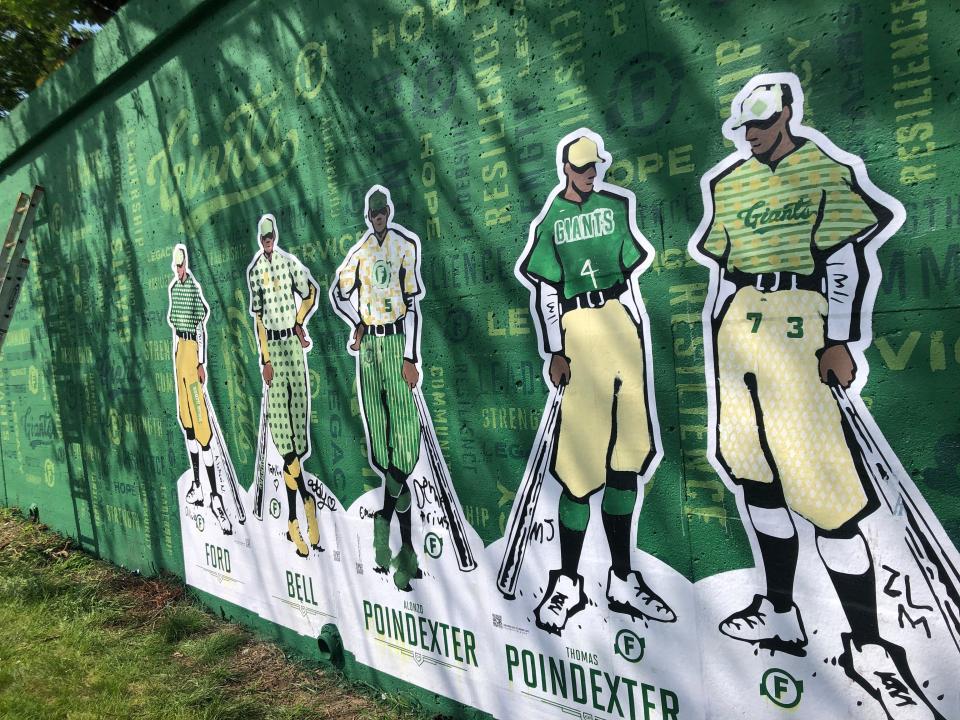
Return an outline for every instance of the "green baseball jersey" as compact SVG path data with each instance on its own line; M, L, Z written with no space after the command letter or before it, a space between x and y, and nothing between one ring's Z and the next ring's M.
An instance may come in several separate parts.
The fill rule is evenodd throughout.
M168 323L177 331L183 333L197 333L197 327L203 323L207 315L208 310L202 299L198 286L191 274L187 273L183 281L175 280L170 289L170 305L168 313Z
M724 263L727 268L752 273L787 271L810 275L815 269L814 250L827 251L876 224L877 220L856 184L851 168L830 158L812 141L808 140L772 168L752 157L736 165L713 183L714 217L709 233L701 245L702 250Z
M311 286L309 273L296 257L276 249L270 260L261 252L248 272L248 287L250 292L251 312L260 316L265 329L279 331L292 328L297 324L298 304L294 292L304 298L309 295Z
M338 275L339 288L343 297L349 297L355 290L359 291L359 313L365 325L382 325L394 322L406 314L405 298L420 294L417 278L417 248L413 241L391 228L386 233L381 244L374 233L369 232L341 266Z
M641 262L645 254L638 238L632 234L627 199L609 192L600 191L592 193L581 205L559 196L555 197L542 219L533 229L534 243L521 264L522 271L528 276L558 287L566 299L590 291L607 289L624 282L631 270Z

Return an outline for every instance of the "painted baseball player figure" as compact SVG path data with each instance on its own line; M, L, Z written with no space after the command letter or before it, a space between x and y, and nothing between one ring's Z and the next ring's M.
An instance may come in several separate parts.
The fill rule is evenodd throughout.
M640 571L631 567L631 551L635 544L633 515L642 498L637 478L653 471L659 440L651 398L647 330L637 279L653 256L653 249L635 226L635 200L632 193L601 182L610 161L597 134L583 128L565 137L559 144L557 162L560 182L531 226L530 238L518 265L518 277L528 286L549 380L556 388L564 387L551 470L563 487L558 509L561 567L550 572L547 589L534 614L539 628L560 635L569 619L587 604L583 578L577 570L590 514L590 497L602 492L601 515L611 557L606 586L606 598L612 610L660 622L674 622L675 613L646 583Z
M315 306L317 286L310 273L296 257L281 250L278 245L278 228L274 215L266 214L258 222L258 237L261 248L248 268L247 279L250 296L250 312L254 317L266 397L267 418L260 419L267 422L273 442L283 460L283 477L287 493L288 537L300 557L308 557L310 547L321 552L316 499L307 488L302 465L310 451L308 423L310 415L310 390L306 356L311 344L304 327ZM297 510L298 493L302 504L307 524L308 546L301 533Z
M410 581L422 576L411 536L411 514L412 498L407 479L417 463L420 450L421 430L413 393L419 381L418 356L420 325L417 301L422 292L419 277L419 244L413 235L391 221L394 214L389 192L383 186L375 186L366 194L365 217L369 230L351 251L338 270L331 296L334 307L353 329L350 352L358 354L358 382L371 464L384 478L384 507L374 515L374 546L377 571L385 574L393 566L395 587L405 591L411 590ZM391 522L395 515L399 524L401 547L397 555L392 558L389 542Z
M202 458L209 487L209 506L224 535L232 534L232 525L226 513L216 480L213 453L211 449L212 431L205 390L206 334L205 325L209 310L199 286L189 269L187 249L182 243L174 247L172 262L174 277L169 286L169 305L167 321L173 331L175 384L177 395L178 419L186 439L194 479L185 497L187 503L202 507L204 500L200 476L200 462Z
M759 647L804 655L808 637L792 593L799 549L795 515L813 524L817 549L842 605L851 632L843 634L844 653L839 660L846 673L882 704L891 719L940 718L912 676L904 650L880 637L874 563L859 522L879 506L871 485L863 481L860 457L830 386L850 387L858 370L850 346L860 338L861 303L870 271L863 249L871 241L883 242L903 221L901 204L872 185L860 160L839 150L823 135L802 125L802 91L796 77L787 73L755 77L735 99L724 132L740 149L703 178L705 218L689 247L696 258L711 267L711 291L704 314L708 374L714 373L713 419L718 425L715 456L720 467L741 490L748 520L754 530L766 580L766 592L719 624L722 634Z

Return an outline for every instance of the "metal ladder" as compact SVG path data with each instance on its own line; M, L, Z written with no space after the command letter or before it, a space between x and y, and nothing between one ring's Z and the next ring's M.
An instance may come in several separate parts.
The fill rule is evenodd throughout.
M30 262L25 256L26 241L31 230L36 212L44 193L43 187L36 184L30 197L20 192L0 253L0 349L5 339Z

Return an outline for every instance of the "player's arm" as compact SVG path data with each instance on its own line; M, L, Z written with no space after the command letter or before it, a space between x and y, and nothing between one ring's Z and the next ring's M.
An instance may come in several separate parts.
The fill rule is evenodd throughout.
M417 367L421 327L419 308L419 298L422 293L418 271L418 246L412 241L408 240L402 260L399 275L405 310L403 318L404 334L404 361L402 367L402 376L411 389L415 388L419 382L420 374Z
M304 349L309 348L311 343L304 325L314 308L318 290L317 286L307 268L295 258L291 276L294 291L302 298L295 317L294 331L298 338L301 345Z
M629 239L624 242L620 251L620 262L623 275L626 281L626 286L619 298L621 302L628 310L637 326L641 324L643 303L640 296L639 283L640 268L649 255L648 249L649 245L637 226L630 208L630 204L625 200L623 204L624 216L622 226L629 228Z
M198 347L198 375L201 383L205 382L205 372L207 341L205 330L206 320L209 314L209 308L204 301L195 280L193 280L194 284L194 321L196 332Z
M564 339L560 320L562 313L561 303L563 282L563 271L551 233L544 222L531 228L533 243L520 265L521 271L534 287L534 312L545 357L549 358L548 374L552 383L558 387L569 382L571 375L569 361L564 352Z
M886 226L892 218L891 213L867 196L857 184L852 170L844 166L840 180L833 182L825 188L820 209L821 216L816 239L817 247L824 257L823 261L826 296L828 305L824 347L820 359L820 375L823 382L829 384L836 382L846 389L856 376L856 365L847 345L859 339L861 322L860 313L868 272L863 250L866 243Z
M360 341L365 331L359 312L359 259L354 251L344 262L338 270L336 281L331 289L330 298L332 303L339 313L343 317L350 323L353 329L352 335L353 341L350 347L354 351L359 350Z

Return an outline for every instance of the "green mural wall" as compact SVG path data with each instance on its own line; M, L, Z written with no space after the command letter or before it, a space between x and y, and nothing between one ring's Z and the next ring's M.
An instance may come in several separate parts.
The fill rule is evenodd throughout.
M461 704L446 711L553 717L771 717L784 710L779 690L759 692L771 667L803 682L807 717L949 717L960 712L960 697L948 678L960 661L956 598L946 591L960 533L960 419L952 399L960 390L960 244L960 162L953 111L960 85L956 8L923 0L811 3L656 0L594 3L470 0L299 5L261 0L135 1L0 126L0 207L37 183L47 190L27 251L32 267L0 360L0 444L5 504L38 507L42 519L105 558L146 573L167 570L184 576L206 599L315 656L320 627L338 625L353 674L404 681ZM883 631L908 650L918 682L903 680L919 714L909 714L837 666L846 620L819 562L809 524L796 518L802 543L795 596L813 643L805 658L781 651L758 656L717 632L717 623L763 588L756 539L738 487L712 465L712 376L702 312L715 290L712 272L687 250L705 212L701 178L737 149L721 130L740 91L762 73L793 73L803 92L802 122L863 163L873 185L903 204L902 226L861 269L877 296L865 318L855 404L924 506L917 510L946 555L947 580L912 565L909 573L868 534ZM632 531L634 556L677 615L676 626L608 612L604 589L608 560L600 526L588 532L584 553L590 609L563 637L542 629L533 609L559 556L558 484L547 476L526 562L533 564L516 600L503 600L495 581L514 504L552 399L529 289L514 274L534 221L558 182L557 143L581 127L602 138L607 186L635 196L635 224L654 252L638 281L646 309L649 403L656 406L660 461L645 477ZM281 248L304 264L318 290L307 322L310 453L302 468L332 497L319 522L327 548L286 571L313 579L321 613L288 620L271 590L253 546L267 542L279 568L301 562L280 528L263 531L249 511L242 527L232 509L234 565L250 552L243 587L197 579L193 552L218 532L214 517L184 506L190 466L179 421L168 312L173 246L183 244L206 303L206 391L245 502L255 494L261 436L261 346L250 305L247 269L259 251L257 222L274 215ZM380 508L383 478L370 462L349 328L332 308L328 292L350 250L368 234L368 192L375 184L389 190L394 222L418 237L421 396L432 424L418 468L408 478L423 578L410 595L372 574L371 515ZM479 660L429 651L378 655L377 607L460 624L478 645ZM611 684L584 703L549 680L555 658L586 670L587 697L593 667L635 691L617 709ZM453 564L450 520L429 476L446 470L479 569L469 573ZM268 498L287 508L280 464L265 457ZM620 628L645 641L646 655L628 660ZM446 539L445 556L433 559L425 535ZM423 664L423 654L456 665Z

